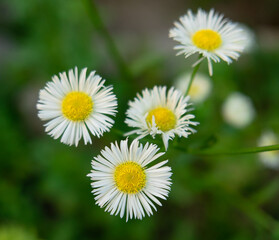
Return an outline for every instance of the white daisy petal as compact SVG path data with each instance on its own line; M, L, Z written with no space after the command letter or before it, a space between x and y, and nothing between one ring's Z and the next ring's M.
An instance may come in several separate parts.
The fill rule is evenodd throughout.
M181 92L171 87L167 93L166 87L161 87L155 86L152 90L146 89L142 91L142 95L137 94L137 98L129 102L129 108L126 113L127 117L124 122L129 126L137 129L127 133L124 135L138 134L140 139L149 134L154 138L157 134L161 134L165 149L168 149L168 141L173 139L176 135L186 137L194 132L190 129L190 124L195 126L199 123L191 121L195 115L186 113L190 110L186 108L190 105L188 102L190 96L184 97Z
M147 143L143 146L135 139L131 144L129 148L128 143L128 139L120 141L120 148L117 143L111 144L111 148L106 147L101 153L102 156L99 155L92 160L92 170L87 176L93 181L91 185L93 189L92 192L94 194L96 202L100 207L105 207L105 211L109 211L111 215L120 215L121 219L126 214L126 221L133 218L138 219L142 219L143 217L153 215L152 208L156 210L155 203L161 206L161 202L157 198L166 199L170 190L171 180L171 168L166 166L167 161L160 162L153 166L148 168L143 159L147 159L148 164L160 157L162 154L155 155L159 149L156 145Z
M194 66L199 63L202 59L207 58L208 62L209 74L213 74L212 62L219 62L220 58L229 64L232 62L232 59L237 60L239 53L243 52L244 49L248 40L248 34L243 33L244 31L236 24L222 17L224 16L217 13L212 9L208 13L201 9L200 8L195 16L191 11L190 11L179 19L180 21L174 23L175 27L170 30L169 37L180 43L174 49L180 50L176 55L185 54L185 58L186 58L196 53L202 54L202 58L197 61Z
M89 131L93 135L98 137L102 136L104 132L109 131L115 121L110 118L110 116L115 116L117 105L116 97L112 91L112 87L106 87L103 85L105 81L93 72L90 73L88 78L86 78L86 68L82 69L80 75L78 75L78 70L76 66L74 70L69 70L68 77L65 72L53 77L51 82L47 83L45 88L40 91L37 109L39 110L38 115L40 119L47 122L45 131L56 139L62 135L61 142L66 144L78 146L79 141L83 138L85 144L92 143Z

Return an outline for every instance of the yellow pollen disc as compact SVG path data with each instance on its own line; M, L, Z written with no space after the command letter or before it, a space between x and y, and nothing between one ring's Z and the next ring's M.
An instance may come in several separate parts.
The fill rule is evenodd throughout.
M121 191L125 193L132 194L138 193L141 189L143 189L146 184L146 175L143 168L138 164L134 162L130 161L128 161L117 166L114 173L114 179L117 187L119 191Z
M150 125L152 125L152 121L153 115L155 118L155 122L158 127L161 131L168 131L174 128L176 124L176 117L172 111L166 108L162 107L159 107L154 109L149 112L146 118L146 122Z
M192 40L193 42L198 48L203 49L208 51L212 51L218 48L222 44L222 40L220 35L218 32L208 29L198 30L192 37Z
M90 96L82 92L80 92L74 91L67 94L64 98L62 102L62 112L64 116L68 119L72 121L82 121L84 120L89 116L93 109L93 102Z

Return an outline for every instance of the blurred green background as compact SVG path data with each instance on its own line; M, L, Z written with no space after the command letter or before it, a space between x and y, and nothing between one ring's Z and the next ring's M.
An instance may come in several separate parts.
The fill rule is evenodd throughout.
M112 141L124 139L115 133L115 129L128 130L123 123L128 100L133 98L138 91L156 84L171 86L174 79L184 72L191 70L191 60L185 60L183 56L175 57L174 42L168 38L168 31L176 20L190 8L194 10L201 7L207 10L213 7L235 21L244 23L254 31L256 39L252 51L242 55L238 61L229 66L223 63L214 65L213 88L211 95L204 103L196 106L194 113L200 124L197 128L198 133L178 142L186 149L211 149L222 150L256 146L258 138L263 130L269 128L279 134L279 94L279 34L278 1L231 1L211 0L181 1L152 1L104 0L94 3L88 0L1 0L0 5L0 210L0 240L51 239L55 240L88 239L225 239L238 240L255 239L260 240L279 239L279 180L278 171L265 168L258 160L258 155L246 155L201 157L174 150L172 143L168 152L163 158L168 159L173 171L173 184L169 197L152 217L127 222L117 216L111 216L95 205L89 179L86 175L91 170L90 161L101 149ZM114 131L107 133L100 139L94 138L93 145L69 147L46 135L42 123L37 116L36 104L38 92L53 75L74 67L93 69L107 80L107 84L113 84L119 103ZM256 110L256 119L245 129L236 129L223 122L220 107L231 91L239 91L251 97ZM202 63L201 72L207 73L206 64ZM98 11L110 35L104 30ZM119 52L114 47L111 36Z

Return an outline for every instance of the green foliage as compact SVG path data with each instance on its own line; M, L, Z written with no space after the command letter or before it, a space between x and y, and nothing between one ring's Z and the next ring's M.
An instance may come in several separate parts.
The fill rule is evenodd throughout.
M23 228L18 226L6 225L8 226L2 226L0 229L0 239L3 240L12 240L10 239L17 240L38 240L38 239L34 233Z

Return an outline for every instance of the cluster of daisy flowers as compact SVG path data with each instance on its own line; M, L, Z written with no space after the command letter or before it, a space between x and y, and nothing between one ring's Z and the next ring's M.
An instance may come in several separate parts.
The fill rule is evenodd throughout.
M154 144L147 143L143 146L138 139L150 135L154 137L158 134L161 135L166 149L168 148L168 140L174 138L175 135L186 137L195 131L190 125L197 125L197 122L193 122L194 115L188 113L189 97L185 97L180 91L171 88L167 91L166 87L155 86L152 90L145 89L142 94L129 103L126 122L128 126L134 127L137 129L126 134L130 135L135 133L140 136L129 145L128 138L105 148L92 162L92 171L88 175L92 181L93 194L98 205L111 213L123 217L126 213L126 220L133 218L141 219L146 215L151 215L156 208L155 204L161 205L159 199L166 199L170 190L171 180L171 167L165 166L167 159L154 165L153 162L164 154L164 152L158 153L159 147ZM68 75L64 72L53 77L52 81L47 83L45 88L40 91L37 107L39 111L38 115L43 121L47 121L45 125L45 131L55 139L61 138L61 143L78 146L79 142L83 137L84 144L92 143L90 135L101 137L104 132L108 132L115 122L111 117L116 115L117 110L117 100L112 87L104 85L106 81L92 71L87 77L85 68L79 74L77 68L69 70Z
M190 113L192 109L189 96L178 89L172 87L168 89L164 86L155 86L151 89L145 89L129 102L125 122L132 130L124 135L129 137L138 136L133 140L128 139L113 143L109 147L105 147L92 161L92 170L88 175L92 181L92 191L97 205L114 215L126 216L126 220L134 218L141 219L146 215L151 216L157 205L161 205L160 199L166 199L169 193L171 184L171 168L166 165L168 161L155 162L164 154L157 145L148 142L143 146L138 140L149 135L154 138L160 135L166 151L170 142L175 136L187 138L191 134L197 131L193 128L199 124L194 120L195 116ZM109 132L114 123L113 117L117 114L117 99L112 86L106 86L104 80L94 72L87 73L86 67L79 73L77 67L53 77L40 92L37 106L39 118L45 122L46 133L65 144L77 146L82 138L85 145L92 142L91 136L102 137L105 132ZM209 72L212 76L212 61L218 63L221 59L229 63L234 59L238 58L240 52L245 48L245 36L240 28L212 10L208 13L198 9L196 16L190 11L177 22L174 28L170 30L170 36L180 43L176 48L187 57L198 52L201 56L196 65L206 58L208 62ZM190 95L201 92L204 99L210 92L204 91L202 86L212 84L202 77L197 83L195 88ZM188 78L187 84L191 84Z

